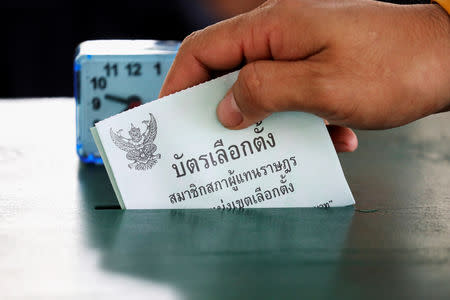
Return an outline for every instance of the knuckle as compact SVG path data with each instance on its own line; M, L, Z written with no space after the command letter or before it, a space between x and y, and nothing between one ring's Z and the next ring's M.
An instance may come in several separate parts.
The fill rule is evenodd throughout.
M345 83L331 78L323 78L319 80L312 97L319 101L316 101L317 105L316 109L326 118L331 121L340 122L346 122L352 118L357 108L357 102L351 97L354 97Z
M334 92L334 88L332 87L332 83L327 79L320 76L320 75L315 74L310 77L312 89L311 87L311 95L313 99L317 99L322 100L317 102L318 103L322 103L327 104L331 102L333 102Z
M339 98L338 93L339 87L337 87L335 82L329 75L327 71L320 68L317 69L311 68L308 73L305 77L306 81L305 83L309 88L309 92L307 96L309 98L311 110L315 113L325 118L330 119L334 119L336 114L338 110L336 106L337 100Z
M301 77L303 82L303 86L307 87L308 92L305 96L313 100L316 105L318 105L323 101L315 101L318 100L323 100L328 101L331 95L330 90L331 90L329 80L324 71L322 66L320 65L309 63L305 69L304 67L304 72Z
M293 7L299 5L303 5L305 1L291 0L274 0L273 3L273 4L275 7L286 8Z
M200 35L201 35L201 30L198 30L193 32L186 37L184 39L181 44L180 49L184 49L188 47L189 47L189 45L193 44L198 40Z
M280 18L280 12L276 8L274 9L265 9L260 12L261 27L266 29L266 31L272 31L276 32L280 35L283 26L281 25L286 21L282 18Z
M281 6L286 5L286 3L290 2L290 0L271 0L267 1L269 5L273 7L277 6Z
M261 13L265 13L266 16L274 16L274 17L278 16L278 19L280 14L289 4L290 0L270 0L266 2L260 8L259 12Z
M238 78L240 92L243 99L246 102L242 104L246 107L250 107L254 109L261 109L266 110L265 104L261 100L260 94L262 87L262 83L259 71L259 62L254 62L256 63L249 64L243 67L239 74L239 80Z

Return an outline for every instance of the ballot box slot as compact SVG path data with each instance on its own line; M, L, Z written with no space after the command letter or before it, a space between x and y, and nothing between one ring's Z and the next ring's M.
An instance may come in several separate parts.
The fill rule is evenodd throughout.
M119 210L121 209L120 205L97 205L96 207L95 205L95 210Z

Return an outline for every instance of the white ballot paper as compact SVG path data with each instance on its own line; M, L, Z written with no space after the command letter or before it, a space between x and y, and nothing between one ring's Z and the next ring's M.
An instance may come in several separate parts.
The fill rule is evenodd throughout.
M122 209L185 209L202 208L225 209L282 207L328 207L353 205L354 200L341 168L337 155L322 119L310 114L299 112L288 112L276 113L261 122L242 130L230 130L223 127L216 118L216 107L238 77L238 71L126 111L97 123L91 130Z

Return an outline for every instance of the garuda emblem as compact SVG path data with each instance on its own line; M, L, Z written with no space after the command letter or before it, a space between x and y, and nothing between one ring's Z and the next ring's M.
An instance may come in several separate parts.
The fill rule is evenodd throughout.
M161 158L161 154L155 154L157 146L153 143L157 133L157 125L156 120L150 112L150 119L142 121L146 128L144 133L141 133L141 129L134 126L131 122L131 128L128 132L129 138L122 136L123 128L115 132L110 127L110 133L112 140L117 147L127 153L126 158L132 162L127 166L131 169L140 170L150 170L157 162L157 160Z

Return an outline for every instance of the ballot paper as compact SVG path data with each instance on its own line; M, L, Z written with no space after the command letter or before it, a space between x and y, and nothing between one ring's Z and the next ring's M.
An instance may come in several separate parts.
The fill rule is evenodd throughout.
M122 209L230 209L300 207L323 207L346 206L354 204L354 200L341 168L340 163L323 120L313 115L300 112L284 112L276 113L246 129L240 130L230 130L223 127L216 118L216 107L236 80L238 71L137 107L99 122L91 130Z

